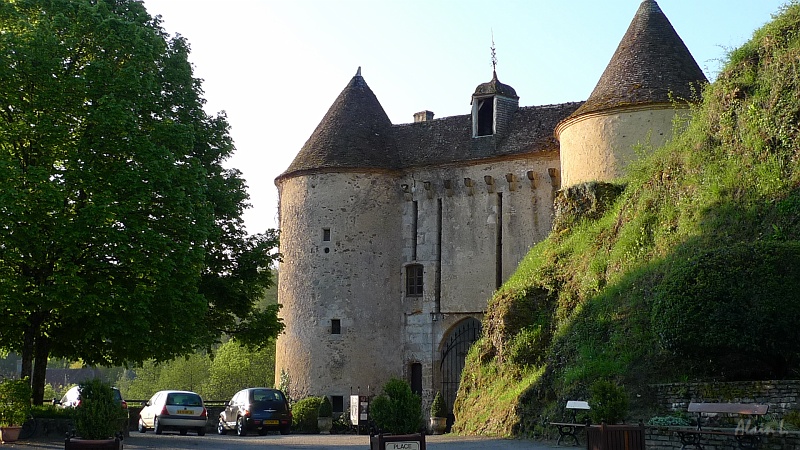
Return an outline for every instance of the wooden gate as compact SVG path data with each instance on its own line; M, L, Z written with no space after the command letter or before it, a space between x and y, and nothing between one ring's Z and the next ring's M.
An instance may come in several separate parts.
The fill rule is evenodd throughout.
M478 338L481 332L481 322L474 318L468 318L457 324L445 338L441 353L441 371L442 379L441 394L446 405L449 413L452 413L454 403L459 386L461 374L464 368L466 355L470 347Z

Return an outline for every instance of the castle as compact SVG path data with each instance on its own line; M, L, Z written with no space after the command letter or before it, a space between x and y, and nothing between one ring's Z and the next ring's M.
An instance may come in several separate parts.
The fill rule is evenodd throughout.
M478 338L488 299L512 273L531 247L549 234L553 219L553 198L558 189L593 180L611 180L621 175L639 143L661 144L672 134L674 116L686 110L694 88L707 79L655 0L644 0L590 97L585 102L520 107L516 90L493 77L473 92L471 114L434 119L431 111L416 112L413 123L393 125L359 71L343 90L286 171L278 177L282 261L278 281L278 297L286 330L277 340L276 381L287 376L296 395L330 395L336 411L345 411L350 394L377 393L390 377L403 378L428 402L439 390L451 411L468 347Z

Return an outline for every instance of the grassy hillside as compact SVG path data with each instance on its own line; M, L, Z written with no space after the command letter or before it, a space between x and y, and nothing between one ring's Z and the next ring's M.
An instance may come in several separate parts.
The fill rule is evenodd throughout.
M567 199L582 192L611 192L605 211L594 218L574 217L563 222L571 224L532 249L515 274L490 301L481 340L469 351L456 406L456 431L467 433L512 435L537 433L546 416L559 417L566 399L586 399L592 382L606 379L623 386L631 398L631 418L646 418L653 414L646 387L650 383L703 379L726 380L800 377L800 225L800 6L791 4L731 55L717 81L705 88L688 124L676 120L677 136L663 149L640 148L642 159L632 167L629 176L615 185L622 193L615 197L607 185L593 184L563 193Z

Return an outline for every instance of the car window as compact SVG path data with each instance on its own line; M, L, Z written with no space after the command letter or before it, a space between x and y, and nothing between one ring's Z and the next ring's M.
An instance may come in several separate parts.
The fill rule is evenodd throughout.
M280 391L268 389L256 389L252 391L252 401L257 402L275 401L280 402L284 400L282 395Z
M202 406L202 401L200 397L196 394L192 393L171 393L167 395L166 405L193 406Z

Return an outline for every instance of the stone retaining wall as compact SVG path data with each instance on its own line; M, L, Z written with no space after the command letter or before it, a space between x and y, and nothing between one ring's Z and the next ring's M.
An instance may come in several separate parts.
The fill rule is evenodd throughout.
M769 413L762 421L762 426L769 423L776 433L764 437L760 449L765 450L777 450L800 449L800 432L782 430L781 421L786 413L800 410L800 380L780 380L774 381L723 382L689 383L672 383L652 386L657 403L664 411L677 412L686 412L689 402L724 402L769 404ZM679 450L681 446L678 436L668 428L648 428L646 435L647 450ZM706 435L703 440L708 449L736 448L735 438L731 436Z

